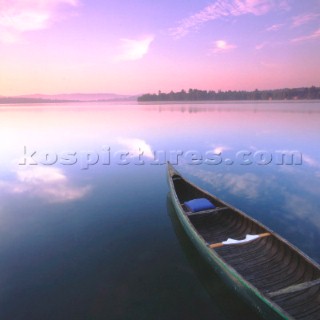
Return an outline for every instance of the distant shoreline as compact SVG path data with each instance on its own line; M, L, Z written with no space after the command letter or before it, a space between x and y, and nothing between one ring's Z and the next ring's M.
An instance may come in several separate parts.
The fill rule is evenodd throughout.
M162 93L160 90L157 95L148 93L138 97L138 102L163 102L167 101L169 102L180 101L178 102L187 101L258 101L270 101L297 100L320 100L320 87L311 86L313 87L293 88L289 89L289 88L270 90L238 91L210 91L194 89L189 89L188 91L182 90L179 92Z
M43 104L47 103L49 104L72 103L98 102L107 102L130 101L137 101L138 95L124 95L109 93L68 93L66 94L33 94L29 95L9 96L0 96L0 104Z
M293 101L315 101L320 100L320 87L310 86L312 87L294 88L289 88L270 90L238 91L210 91L194 89L189 89L188 92L184 90L177 92L162 93L160 90L157 94L144 94L140 96L128 96L112 94L72 94L50 95L12 96L0 96L0 105L9 104L41 104L84 103L100 103L111 102L119 103L123 102L154 103L179 103L183 102L188 103L204 103L215 102L219 103L228 102L244 102Z
M92 102L96 103L111 102L137 102L137 100L121 100L117 99L93 100L61 100L34 98L17 98L11 97L1 98L0 96L0 105L11 104L49 104L76 103L88 103Z

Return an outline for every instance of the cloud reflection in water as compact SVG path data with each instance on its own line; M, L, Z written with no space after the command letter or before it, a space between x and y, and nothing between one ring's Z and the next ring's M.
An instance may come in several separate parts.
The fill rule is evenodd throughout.
M150 145L144 140L137 138L118 138L117 140L119 144L125 148L125 151L129 152L130 156L136 156L141 152L143 152L143 156L151 159L155 156Z
M270 207L270 214L275 215L288 222L293 227L298 227L299 222L307 223L320 230L319 206L317 205L317 201L313 201L313 197L318 197L320 190L317 181L310 179L303 170L296 171L294 175L291 169L286 172L280 168L272 173L258 175L258 174L250 172L242 173L230 173L212 172L202 169L188 166L184 166L183 171L199 179L213 187L217 193L223 192L256 202L256 207L264 206L264 203L268 203ZM281 174L281 180L276 174ZM302 194L298 190L304 190ZM291 221L295 221L294 225Z
M249 199L256 199L259 195L259 191L261 184L261 180L258 175L251 173L238 174L232 173L217 173L204 170L199 168L195 169L191 169L189 166L184 168L191 174L196 177L213 186L215 190L225 190L234 195L245 197Z
M11 181L0 181L0 189L9 194L26 194L32 197L42 199L49 203L61 203L80 199L87 195L91 188L91 186L76 186L71 183L69 178L65 175L61 169L52 167L42 167L38 166L36 167L20 168L15 173L15 178Z

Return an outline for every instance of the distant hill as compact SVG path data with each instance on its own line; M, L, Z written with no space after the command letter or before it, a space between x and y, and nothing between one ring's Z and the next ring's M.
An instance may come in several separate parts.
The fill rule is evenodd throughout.
M57 100L40 98L16 97L0 97L0 104L30 104L49 103L53 103L74 102L71 100Z
M85 102L120 101L136 101L138 96L124 95L115 94L111 93L88 93L90 94L82 93L73 93L69 94L56 94L52 95L46 94L37 94L14 96L7 97L3 96L0 96L0 104L8 104L13 103L11 104L28 103L52 103L75 102Z
M69 101L67 100L78 101L104 101L125 100L136 100L138 96L122 95L110 93L71 93L69 94L56 94L52 95L44 94L40 94L24 95L19 97L23 98L42 99L58 100Z

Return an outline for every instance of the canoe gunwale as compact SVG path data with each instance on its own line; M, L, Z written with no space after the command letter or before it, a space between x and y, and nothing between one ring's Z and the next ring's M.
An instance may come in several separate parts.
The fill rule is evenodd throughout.
M243 217L250 220L260 227L271 233L272 236L284 243L289 247L298 253L310 263L314 265L318 268L320 269L320 265L313 260L307 255L302 251L284 238L280 236L280 235L276 233L268 227L264 225L254 218L251 217L239 209L234 207L233 206L211 194L205 190L200 188L190 181L180 175L180 173L175 169L173 167L169 162L168 165L168 171L169 175L171 169L174 173L174 175L178 176L193 187L199 190L205 194L210 198L212 198L220 202L228 209L235 211ZM179 204L182 210L184 211L184 210L179 202L179 200L177 196L176 195L176 200ZM173 183L171 183L169 187L175 190ZM222 208L220 209L224 209L226 208Z
M232 206L197 186L183 177L168 162L168 179L173 203L180 221L184 227L185 231L191 236L191 239L201 252L209 261L222 275L224 277L228 278L228 283L233 282L239 290L245 289L247 300L254 301L251 299L259 300L262 305L267 307L273 313L276 318L287 319L293 319L293 317L289 314L275 302L271 300L272 296L272 292L267 292L263 293L250 282L247 280L222 257L215 249L210 248L210 244L205 240L192 223L189 218L192 214L188 215L181 204L175 189L174 180L177 181L179 178L189 184L194 188L200 191L210 199L211 198L217 201L227 208L234 211L243 217L252 221L253 223L269 232L271 236L284 244L304 258L308 262L320 269L319 265L297 248L286 240L258 221L252 218L240 210ZM257 311L261 311L259 307ZM280 291L279 289L274 292Z

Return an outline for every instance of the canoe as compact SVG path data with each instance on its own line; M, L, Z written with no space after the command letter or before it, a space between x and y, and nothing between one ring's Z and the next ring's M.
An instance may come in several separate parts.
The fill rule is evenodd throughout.
M171 198L177 216L183 228L199 252L228 285L233 289L265 319L320 319L320 266L305 254L280 236L259 222L213 195L201 189L183 177L169 163L167 172Z

